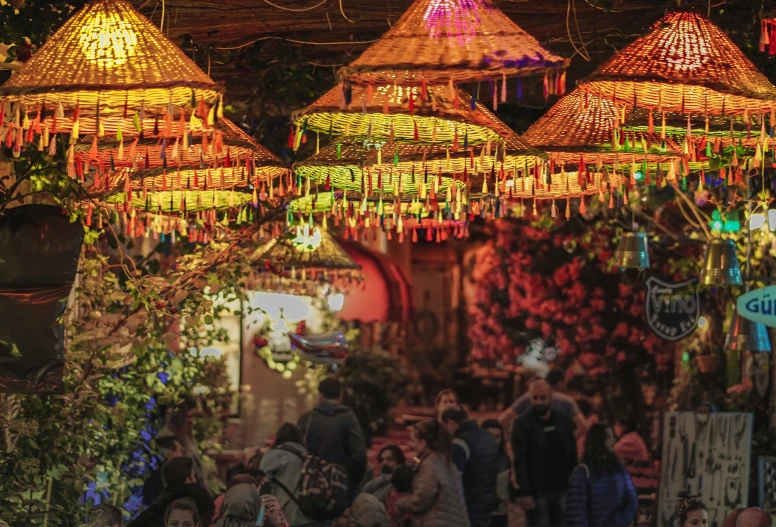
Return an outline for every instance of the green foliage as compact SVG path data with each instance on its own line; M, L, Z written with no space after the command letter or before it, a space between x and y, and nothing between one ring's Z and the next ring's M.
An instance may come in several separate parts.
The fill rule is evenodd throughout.
M241 294L238 285L249 264L245 251L238 250L239 241L199 247L194 253L181 257L175 271L165 277L145 275L112 264L108 257L89 247L81 263L75 301L67 310L63 318L67 336L63 393L31 396L8 395L0 399L0 429L7 430L0 448L0 518L14 525L42 525L47 517L51 525L73 525L91 504L79 505L79 498L93 482L95 494L104 491L120 505L133 488L143 484L142 479L132 479L125 471L132 454L143 440L141 433L156 419L145 409L152 397L161 405L174 405L187 395L198 401L204 412L195 425L196 437L205 449L213 446L209 439L220 434L231 400L223 361L188 352L191 347L200 348L225 337L211 325L222 309L213 307L216 291L224 299L235 299ZM143 451L135 463L146 464L159 450L151 443L151 450Z
M409 380L404 364L395 356L381 350L355 347L351 351L338 374L345 391L344 402L354 410L367 436L377 435L386 431L390 425L390 412L404 397Z

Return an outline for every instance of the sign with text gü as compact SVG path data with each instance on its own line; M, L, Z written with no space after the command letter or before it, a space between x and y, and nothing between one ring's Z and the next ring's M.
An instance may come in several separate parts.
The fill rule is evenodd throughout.
M700 310L700 302L697 287L697 278L679 283L668 283L652 276L646 282L648 288L645 303L645 311L648 323L653 332L662 338L669 341L678 341L688 336L696 329Z
M770 286L754 290L738 297L736 303L737 313L746 319L757 323L761 323L769 327L776 327L776 286Z

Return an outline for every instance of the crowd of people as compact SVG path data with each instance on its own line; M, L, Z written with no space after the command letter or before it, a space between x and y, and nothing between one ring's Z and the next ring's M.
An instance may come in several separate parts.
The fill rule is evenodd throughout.
M634 524L640 503L634 479L639 477L638 459L643 448L626 423L589 422L579 410L575 401L553 387L551 378L534 380L528 391L497 419L478 423L471 419L452 390L442 391L436 399L437 417L412 425L408 445L385 444L379 451L376 468L368 465L367 446L361 426L352 410L341 403L341 382L331 377L320 383L320 403L295 424L285 423L278 429L271 448L231 470L226 492L214 499L198 477L196 461L190 456L174 456L161 467L161 489L144 512L127 527L506 527L510 505L517 502L525 513L527 527L626 527ZM682 497L676 511L676 527L708 527L708 513L699 498ZM93 508L87 522L90 527L123 527L120 511L108 504ZM738 511L727 527L766 527L763 510Z

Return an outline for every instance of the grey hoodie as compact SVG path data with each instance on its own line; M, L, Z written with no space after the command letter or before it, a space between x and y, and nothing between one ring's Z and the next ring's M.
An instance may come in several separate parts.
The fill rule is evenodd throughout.
M303 446L292 442L283 444L283 448L274 448L270 450L262 457L259 468L267 474L273 487L273 493L278 500L288 523L292 527L326 525L325 522L318 522L306 516L301 510L296 502L283 488L284 487L291 492L296 492L300 482L303 457L308 454ZM298 455L285 449L287 448L293 449Z
M344 466L348 474L351 485L357 489L364 475L367 463L367 447L362 429L354 412L348 407L332 401L324 400L316 408L306 413L299 419L298 426L305 438L305 443L310 453L332 463Z

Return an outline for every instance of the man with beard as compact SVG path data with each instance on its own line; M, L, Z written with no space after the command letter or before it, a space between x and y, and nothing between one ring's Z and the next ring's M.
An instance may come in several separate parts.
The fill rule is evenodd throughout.
M573 421L567 416L551 408L552 389L545 380L536 380L530 387L531 411L517 418L512 429L511 440L514 456L514 470L520 498L520 505L526 511L529 527L562 527L564 523L564 497L568 488L569 477L578 463Z
M393 474L398 467L406 464L404 453L399 446L392 444L387 444L379 452L377 459L380 474L366 483L362 488L362 492L370 494L374 496L379 500L384 503L387 495L394 490L391 480Z

